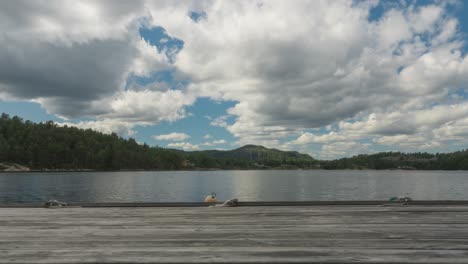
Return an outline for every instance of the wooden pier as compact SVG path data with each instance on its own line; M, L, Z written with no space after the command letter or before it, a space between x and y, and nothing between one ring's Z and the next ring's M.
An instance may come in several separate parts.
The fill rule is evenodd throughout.
M110 204L93 207L77 206L54 209L39 208L32 206L15 207L5 206L0 209L0 263L260 263L468 263L468 203L432 203L423 204L400 205L356 204L342 205L298 203L280 206L273 204L253 203L236 207L215 207L182 205L152 207Z

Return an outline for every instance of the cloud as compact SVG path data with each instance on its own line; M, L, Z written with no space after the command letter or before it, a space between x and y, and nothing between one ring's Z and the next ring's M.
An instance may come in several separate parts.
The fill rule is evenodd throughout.
M410 135L425 132L429 132L449 122L466 118L468 117L468 103L459 103L461 104L447 105L438 105L431 108L418 110L406 111L399 111L376 114L372 114L366 119L361 121L349 122L343 121L339 123L339 128L348 134L375 135L394 135L405 134Z
M149 55L143 51L144 42L136 38L129 30L133 25L137 14L143 12L143 1L130 4L120 3L84 1L80 2L64 1L20 1L0 4L0 29L2 33L0 40L0 86L2 91L15 98L27 100L36 99L46 109L55 114L71 117L103 113L103 109L93 107L93 102L111 95L123 88L127 74L134 71L133 63ZM164 63L164 56L158 56L161 67Z
M227 143L226 140L222 139L220 140L216 140L212 142L212 143L216 145L219 144L223 144Z
M195 99L192 95L185 94L177 90L169 90L164 92L145 90L139 91L127 90L116 94L112 97L98 101L88 102L94 106L90 109L102 109L102 113L94 114L96 120L90 121L68 122L58 123L62 125L76 126L82 128L91 128L98 131L106 133L114 132L122 136L130 136L135 135L134 126L146 126L158 124L164 121L172 122L187 116L184 107L193 103ZM53 102L52 109L61 106L60 102L54 101L47 99L38 99L43 104ZM85 107L88 105L78 105L75 107ZM81 104L74 101L72 104ZM84 108L83 111L89 111Z
M178 55L175 67L191 77L190 89L198 94L220 100L229 100L239 102L228 111L235 121L229 125L223 117L213 121L212 125L224 127L241 141L264 142L270 145L279 145L282 139L296 129L316 128L374 112L383 113L397 109L424 109L433 105L434 100L442 102L447 95L467 83L468 70L466 57L459 51L462 45L456 26L456 20L447 13L444 5L430 4L423 6L416 6L405 4L391 8L375 21L368 21L370 5L342 1L330 2L317 2L297 1L293 4L276 1L270 1L259 5L255 2L229 2L213 5L207 4L202 7L208 18L196 23L180 14L185 13L184 7L176 6L150 8L155 26L161 24L170 32L185 42L184 48ZM381 133L412 133L403 127Z
M138 29L144 25L147 14L144 1L137 1L130 3L107 1L20 1L0 4L0 29L2 33L0 40L0 93L3 98L38 102L48 112L67 119L79 118L96 119L90 122L78 122L77 126L91 126L102 131L115 128L120 133L122 128L127 127L129 132L136 125L158 124L162 121L173 121L185 117L184 107L193 103L196 97L185 92L161 85L157 91L153 89L156 84L150 84L146 87L126 87L129 76L146 76L158 71L171 69L170 59L139 36Z
M228 127L227 119L230 117L228 115L224 115L213 119L211 117L207 119L211 120L210 125L213 126L221 127L225 128Z
M390 146L409 147L413 149L425 149L437 147L441 145L439 142L429 140L425 137L420 135L394 135L392 136L384 136L377 139L374 141L377 143Z
M287 143L296 146L301 146L311 144L320 144L324 152L318 154L327 157L332 157L332 152L343 157L343 153L360 153L365 150L358 148L354 148L347 152L344 149L341 154L337 150L335 143L340 143L344 147L348 145L359 144L361 141L372 142L372 146L368 146L368 151L372 150L373 146L378 145L383 145L389 150L412 151L429 151L440 150L447 146L455 141L457 144L462 145L466 143L466 130L468 122L468 103L464 102L459 104L447 105L439 105L426 109L407 111L398 111L378 114L374 113L360 120L344 121L339 122L332 132L325 134L314 134L310 132L304 132L295 140ZM335 151L330 151L331 147Z
M118 38L125 38L128 32L128 25L144 12L144 1L138 0L131 3L121 2L115 2L111 0L104 0L99 2L87 0L77 2L69 0L61 1L54 0L50 1L44 0L40 0L32 2L27 0L18 0L18 1L1 3L2 7L0 11L0 24L1 30L9 36L26 39L35 38L41 41L56 41L63 42L67 44L78 43L84 43L95 39Z
M177 148L182 149L188 151L198 150L200 146L196 145L186 142L178 142L176 143L170 143L166 146L173 148Z
M465 50L466 42L455 17L448 10L452 4L447 2L385 4L381 17L370 20L371 9L377 4L352 1L254 1L196 2L162 1L140 1L131 3L108 1L13 1L0 3L0 97L38 102L50 113L66 118L85 118L93 121L69 122L84 127L95 127L103 131L118 130L131 135L134 127L158 124L164 121L173 122L187 116L185 109L201 97L236 103L225 114L211 120L211 125L224 128L237 139L236 144L263 144L270 147L285 146L317 145L324 156L340 155L344 152L373 151L373 146L359 147L364 142L388 147L399 146L414 149L418 147L437 148L463 141L466 118L464 90L468 88L468 61ZM183 48L171 53L169 48L161 52L138 35L141 27L162 27L169 38L183 41ZM175 88L165 83L133 84L131 76L149 76L160 71L171 71L176 78L187 80L187 84ZM203 14L202 20L190 18L193 13ZM187 148L200 146L179 141ZM166 43L163 37L157 45ZM422 145L423 139L432 143ZM340 146L350 151L339 151Z
M139 91L127 90L127 91L119 93L116 96L110 103L110 109L104 116L110 118L118 119L138 123L157 124L162 121L175 121L181 118L185 117L186 113L183 107L192 104L195 100L194 96L183 92L179 90L157 91L145 90Z
M121 136L132 136L136 135L136 131L133 130L134 124L111 119L103 119L105 120L93 121L67 122L58 122L58 125L63 126L72 126L77 127L83 129L90 129L98 131L104 133L108 134L115 133Z
M190 136L184 133L180 133L174 132L174 133L158 135L154 135L153 138L157 140L163 140L178 141L182 141L190 138Z
M83 115L82 109L86 109L86 114L101 114L101 109L88 110L94 100L108 97L121 88L121 84L133 56L132 48L127 45L125 41L115 40L109 40L103 41L97 40L90 43L76 44L72 47L49 43L38 42L31 46L31 40L23 43L19 40L0 38L0 45L5 48L0 50L0 82L3 92L19 99L38 99L46 109L50 109L57 114L73 117ZM48 108L56 102L59 107ZM114 56L116 52L122 55L118 57Z
M205 142L199 145L204 146L211 146L209 147L222 144L226 144L227 142L226 140L222 139L220 140L216 140L209 142Z
M445 123L445 124L433 130L434 138L437 140L442 142L453 141L457 142L460 145L465 145L468 141L468 118L463 118L458 120Z
M357 153L364 154L368 154L373 152L370 149L370 144L367 143L365 144L357 142L337 142L333 143L327 144L321 148L319 156L322 159L333 159L339 157L345 157L353 155Z
M302 144L321 143L325 143L341 141L345 141L349 140L349 137L345 136L345 135L337 133L333 131L329 133L321 135L315 135L311 133L308 132L301 134L297 140L292 143L297 144Z

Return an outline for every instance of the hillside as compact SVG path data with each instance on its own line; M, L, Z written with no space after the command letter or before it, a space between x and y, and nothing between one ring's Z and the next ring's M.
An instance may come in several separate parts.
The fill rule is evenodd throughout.
M16 116L11 118L5 114L0 117L0 163L7 164L16 163L34 170L109 170L132 169L182 169L183 157L175 151L161 148L150 147L146 145L140 145L133 139L124 139L114 134L109 135L94 131L89 129L85 130L74 127L59 127L51 121L37 124L29 121L25 121ZM10 167L2 166L8 169Z
M468 170L468 150L467 150L450 153L439 153L435 154L427 153L412 153L390 152L385 152L369 155L359 155L348 158L344 158L330 161L321 161L322 168L327 169L398 169L421 170Z
M319 162L311 157L311 156L294 151L282 151L280 150L267 148L262 146L250 145L245 145L245 146L232 150L223 151L219 150L209 150L188 152L187 158L190 160L197 156L203 156L220 160L235 160L242 161L246 163L251 163L254 167L263 168L314 168Z

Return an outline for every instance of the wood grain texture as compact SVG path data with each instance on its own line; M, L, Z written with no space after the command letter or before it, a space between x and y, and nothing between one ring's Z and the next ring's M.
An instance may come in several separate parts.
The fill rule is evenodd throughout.
M216 207L98 207L48 209L40 208L0 208L0 263L220 263L226 262L243 263L284 263L468 263L468 205L416 205L402 206L342 205L324 206L246 206L230 208Z

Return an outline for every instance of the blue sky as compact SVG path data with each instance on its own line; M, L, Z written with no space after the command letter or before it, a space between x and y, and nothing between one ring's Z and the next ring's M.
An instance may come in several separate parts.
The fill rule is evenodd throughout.
M468 58L468 10L464 1L376 1L283 2L242 1L218 4L202 1L167 3L152 1L134 1L111 6L105 1L62 2L20 1L0 4L0 19L1 29L7 37L1 40L0 67L0 111L37 122L52 120L58 123L116 133L151 145L189 150L206 149L231 149L246 144L256 144L283 149L297 150L325 159L382 151L414 151L447 152L466 148L468 122Z

